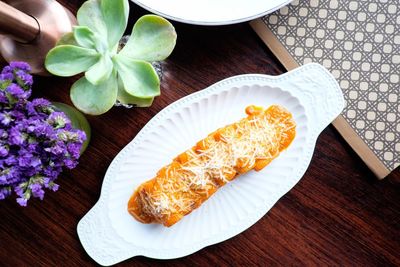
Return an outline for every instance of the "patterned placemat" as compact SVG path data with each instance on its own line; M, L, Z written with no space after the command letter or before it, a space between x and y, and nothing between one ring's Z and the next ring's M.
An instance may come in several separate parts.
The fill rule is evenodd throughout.
M328 68L338 81L344 93L346 101L346 106L341 116L335 120L334 125L343 136L378 177L383 178L400 165L400 0L295 0L289 5L250 24L288 70L303 64L311 62L317 62Z

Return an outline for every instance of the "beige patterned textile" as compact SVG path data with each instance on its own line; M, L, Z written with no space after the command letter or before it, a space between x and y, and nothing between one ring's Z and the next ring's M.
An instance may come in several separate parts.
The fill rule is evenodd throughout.
M378 176L382 178L400 165L400 0L295 0L289 5L271 14L251 23L256 31L287 68L311 62L317 62L328 68L338 81L344 93L346 101L346 107L342 114L342 122L335 125L348 142L356 142L353 147L356 151ZM356 134L357 137L347 135ZM352 129L340 129L348 127Z

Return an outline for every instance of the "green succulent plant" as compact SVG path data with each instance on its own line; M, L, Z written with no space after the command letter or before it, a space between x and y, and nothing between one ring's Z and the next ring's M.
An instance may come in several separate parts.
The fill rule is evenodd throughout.
M129 11L129 5L128 0L89 0L82 5L78 11L77 18L79 26L75 26L72 33L67 34L61 38L56 47L50 50L46 57L45 64L47 70L54 75L66 77L85 72L84 76L74 83L71 88L70 95L73 104L82 112L93 115L100 115L110 110L117 100L124 104L131 104L142 107L150 106L156 96L160 95L160 80L151 62L164 60L171 54L175 46L177 36L174 27L164 18L154 15L146 15L140 18L134 25L131 36L124 47L118 52L119 42L123 35L127 26Z

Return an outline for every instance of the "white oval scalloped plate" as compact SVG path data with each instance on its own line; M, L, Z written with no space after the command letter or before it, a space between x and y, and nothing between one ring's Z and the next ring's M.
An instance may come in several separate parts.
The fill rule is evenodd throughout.
M262 218L275 203L299 181L309 165L318 135L331 121L339 115L344 106L344 100L338 84L326 69L316 64L309 64L288 73L276 77L256 74L242 75L226 79L203 90L183 98L168 106L154 117L140 132L117 156L111 164L105 176L100 199L78 224L78 235L86 251L94 260L103 265L111 265L137 255L142 255L153 258L166 259L182 257L195 252L206 246L223 241L236 235L245 230ZM261 172L252 171L241 176L222 188L200 207L175 225L169 228L152 224L148 225L137 222L127 213L127 203L130 196L138 185L154 176L158 169L167 164L178 154L190 147L213 130L238 120L245 116L244 110L250 103L266 107L272 104L281 104L291 111L297 124L297 134L291 146Z
M252 20L273 12L293 1L294 0L246 0L248 1L240 0L171 0L167 1L153 0L131 0L135 3L152 12L176 21L190 24L203 25L222 25L233 24Z

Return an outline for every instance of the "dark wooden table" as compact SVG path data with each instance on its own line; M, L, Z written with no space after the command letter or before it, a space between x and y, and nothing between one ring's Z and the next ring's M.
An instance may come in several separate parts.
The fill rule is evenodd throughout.
M400 171L396 170L383 181L378 181L331 125L319 137L311 164L301 181L287 194L257 223L243 233L225 242L208 247L184 258L164 261L138 257L123 262L120 266L187 265L195 266L214 265L307 265L400 266ZM197 91L229 76L247 73L261 73L277 75L285 71L246 23L232 26L204 27L174 23L178 34L178 41L175 51L165 64L162 85L162 96L157 98L152 108L140 109L114 108L105 115L89 118L93 132L91 145L82 157L79 166L72 171L65 171L58 180L61 189L56 193L47 193L44 201L32 200L27 208L20 208L13 199L0 202L0 266L90 266L95 264L82 248L76 232L77 223L98 200L104 175L113 158L139 131L153 116L167 105L184 96ZM52 77L45 78L35 77L35 96L43 96L55 101L70 103L69 89L75 78L68 79ZM146 12L132 4L130 23ZM63 0L64 4L75 12L82 1L71 1Z

